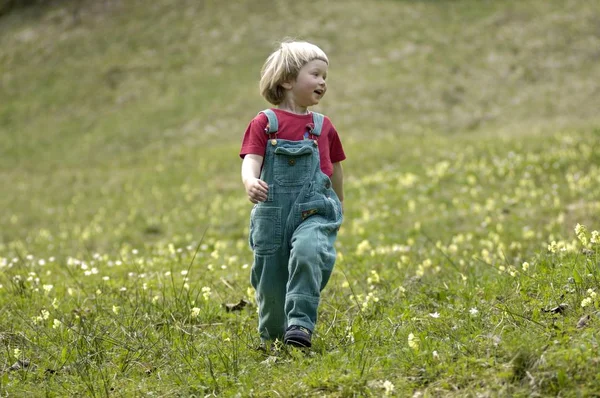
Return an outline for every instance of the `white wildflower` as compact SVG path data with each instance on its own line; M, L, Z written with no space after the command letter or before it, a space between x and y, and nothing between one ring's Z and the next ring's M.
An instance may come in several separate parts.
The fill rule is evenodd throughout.
M204 286L206 287L202 287L202 292L204 300L208 300L210 298L212 291L211 293L211 289L212 288Z
M389 395L393 393L395 388L394 384L387 380L386 379L383 383L383 387L385 391L385 395Z

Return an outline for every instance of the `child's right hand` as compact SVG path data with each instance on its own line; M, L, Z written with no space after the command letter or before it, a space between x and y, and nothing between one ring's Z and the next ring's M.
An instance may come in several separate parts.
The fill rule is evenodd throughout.
M257 178L250 178L244 181L245 188L250 201L255 204L259 202L263 202L267 200L268 196L268 192L269 188L267 183Z

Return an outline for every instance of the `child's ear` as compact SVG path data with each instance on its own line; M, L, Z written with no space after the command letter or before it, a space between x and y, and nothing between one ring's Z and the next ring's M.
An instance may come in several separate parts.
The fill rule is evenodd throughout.
M286 82L281 83L281 85L284 89L289 90L293 88L291 87L293 87L291 82L290 81L286 81Z

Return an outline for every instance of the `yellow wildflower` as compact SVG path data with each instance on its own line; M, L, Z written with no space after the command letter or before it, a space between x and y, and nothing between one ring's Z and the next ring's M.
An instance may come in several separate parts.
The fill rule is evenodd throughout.
M583 299L581 303L581 307L585 307L591 304L593 300L592 299L591 297L587 297Z
M408 336L408 344L411 349L415 350L415 351L419 349L419 339L412 333L411 332Z
M372 250L372 248L368 240L363 240L363 241L359 243L356 249L356 253L359 257L360 256Z
M593 232L592 230L590 242L593 244L599 244L600 242L600 235L599 231L595 230Z

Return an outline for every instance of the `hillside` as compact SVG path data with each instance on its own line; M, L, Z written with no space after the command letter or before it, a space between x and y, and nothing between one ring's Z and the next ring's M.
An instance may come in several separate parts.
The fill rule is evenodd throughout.
M593 2L577 1L491 2L423 2L371 1L366 12L364 2L331 2L324 6L308 2L194 2L60 2L48 8L19 10L0 19L0 69L4 70L0 94L3 105L0 111L0 182L7 190L0 203L7 210L0 218L5 225L14 212L28 225L36 225L32 210L66 204L73 195L95 196L101 194L99 180L104 190L153 177L156 164L168 165L170 179L200 186L207 163L226 173L228 181L238 167L234 152L247 122L257 111L269 105L257 95L257 77L263 61L278 40L289 36L311 40L322 46L331 57L330 90L320 109L331 117L354 156L351 142L394 136L402 153L411 150L402 145L403 136L438 134L469 134L526 135L569 128L585 128L598 126L598 98L600 83L600 6ZM229 155L210 157L206 148L227 146ZM352 173L361 173L361 165L349 162ZM33 203L17 199L28 196Z

